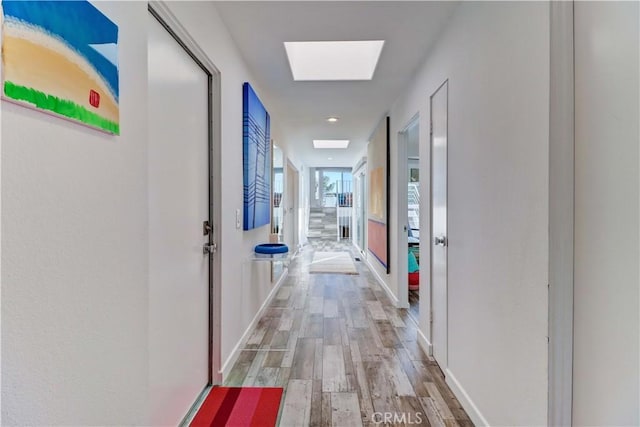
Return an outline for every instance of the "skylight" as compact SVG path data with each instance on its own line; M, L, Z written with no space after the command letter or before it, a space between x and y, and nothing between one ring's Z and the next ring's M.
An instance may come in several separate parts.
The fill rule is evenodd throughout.
M319 149L345 149L348 147L350 140L313 140L313 144L314 148Z
M300 42L284 42L294 80L299 81L309 81L372 80L384 42L384 40L373 40L371 41L322 41Z

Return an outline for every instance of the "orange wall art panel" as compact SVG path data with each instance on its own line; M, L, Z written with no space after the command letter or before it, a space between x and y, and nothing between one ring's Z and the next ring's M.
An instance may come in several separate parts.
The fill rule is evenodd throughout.
M390 272L389 259L389 229L388 225L389 209L389 120L388 116L380 123L368 145L367 158L369 174L369 191L368 228L368 250L382 265L388 274Z

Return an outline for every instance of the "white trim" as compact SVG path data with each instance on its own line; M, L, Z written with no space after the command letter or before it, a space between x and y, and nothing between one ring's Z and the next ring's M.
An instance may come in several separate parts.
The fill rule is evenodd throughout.
M369 251L367 251L367 255L364 260L373 276L385 291L387 295L391 300L395 307L400 308L408 308L408 303L406 307L401 307L398 299L375 269L373 265L371 264L370 260Z
M210 393L214 386L210 385L206 386L189 411L185 416L183 420L180 422L179 427L185 427L190 426L193 420L202 406L202 405Z
M362 172L364 172L364 168L366 167L367 161L367 156L363 156L356 164L352 169L352 175L356 175Z
M408 176L408 132L415 127L419 127L419 113L418 111L397 134L396 145L397 149L396 162L396 176L399 178L396 180L397 202L396 208L397 212L396 218L397 236L396 248L397 260L395 276L400 304L404 308L409 308L408 265L408 231L410 226L408 215L409 211L408 206L408 185L409 181Z
M445 374L445 381L466 412L469 416L475 426L489 426L489 424L473 401L453 374L450 369L446 369Z
M267 297L240 339L223 365L220 373L224 381L230 373L246 343L257 325L260 319L275 296L288 274L288 268L285 268L281 276Z
M291 245L295 250L296 254L300 246L301 237L300 222L300 172L288 156L285 156L285 160L283 168L285 186L283 190L284 214L283 232L286 232L287 226L286 222L287 218L286 206L288 197L293 198L292 211L289 211L289 219L293 218L294 223L291 228L293 234L291 237ZM293 179L294 190L292 195L288 195L287 191L289 188L289 179ZM293 173L293 177L289 177L289 173L290 169Z
M429 229L429 244L430 248L429 269L429 287L430 295L429 299L430 303L429 314L431 320L429 325L430 329L430 335L433 339L435 335L434 331L435 321L439 311L434 308L437 303L434 297L434 257L433 246L434 233L433 229L434 215L434 205L433 201L434 189L434 162L433 149L434 145L433 124L434 111L433 106L433 98L438 95L441 90L445 90L446 102L446 138L445 149L446 175L445 179L446 227L445 238L448 238L449 230L449 212L448 208L449 192L449 163L448 146L449 122L448 118L449 104L448 77L433 93L429 98L429 124L430 128L429 137L429 197L430 221L428 225ZM445 258L446 274L444 286L445 299L444 306L439 308L443 312L444 322L444 338L443 349L438 348L439 354L443 351L442 360L438 361L439 365L444 369L448 368L449 320L448 311L449 313L448 268L448 245L445 246ZM437 360L435 353L433 357Z
M353 246L357 251L359 253L362 255L365 252L364 249L360 248L356 241L354 240L352 240L352 244ZM361 258L365 258L363 255ZM357 227L357 224L356 225Z
M407 161L408 130L411 123L402 130L397 133L396 140L396 148L397 152L396 159L396 189L397 193L396 206L396 212L397 212L395 225L397 232L396 246L395 250L397 262L394 275L398 293L398 299L403 306L409 306L408 270L408 230L409 226L408 215L408 159Z
M356 247L362 256L366 259L367 233L366 229L367 223L367 204L366 191L361 195L360 181L362 180L366 190L366 169L367 165L366 160L364 156L352 173L353 183L354 183L353 192L353 202L352 204L354 209L352 217L352 228L354 231L352 240L352 244ZM361 231L358 231L358 220L360 212L357 205L362 195L362 216L363 226ZM360 247L358 243L362 237L363 247ZM361 232L363 236L359 236Z
M417 329L417 340L420 347L428 356L432 357L432 349L433 351L432 345L423 332L420 328L419 321L412 316L409 316L409 321L413 322Z
M205 51L200 46L178 19L176 18L167 2L163 0L149 0L149 5L171 28L171 29L180 39L195 55L202 64L206 66L213 75L214 78L219 78L220 72L215 65L209 58Z
M573 2L551 2L550 9L550 97L549 134L549 252L548 325L548 425L572 425L573 370L574 226L574 138L574 53Z
M417 339L418 343L422 349L428 356L432 356L433 354L433 347L431 343L421 330L418 324L417 333Z

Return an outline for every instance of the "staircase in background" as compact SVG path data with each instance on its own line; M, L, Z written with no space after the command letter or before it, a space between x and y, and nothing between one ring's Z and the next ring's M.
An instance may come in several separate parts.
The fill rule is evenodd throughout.
M419 183L408 183L408 217L410 228L414 230L418 230L419 228L420 196L419 189Z
M338 236L337 217L337 207L314 208L310 208L308 238L325 239L331 239L336 240Z

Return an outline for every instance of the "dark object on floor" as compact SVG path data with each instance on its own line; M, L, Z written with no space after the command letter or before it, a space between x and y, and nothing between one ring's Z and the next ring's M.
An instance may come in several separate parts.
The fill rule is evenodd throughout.
M358 262L362 260L358 257L353 258L356 260L354 261L358 261Z
M275 426L283 392L283 388L269 387L214 387L205 400L190 425L195 427L226 426Z

